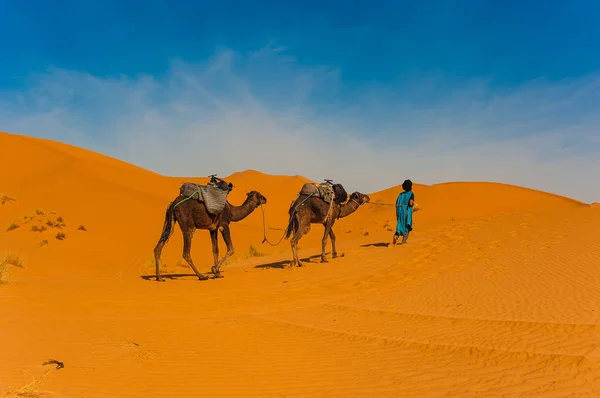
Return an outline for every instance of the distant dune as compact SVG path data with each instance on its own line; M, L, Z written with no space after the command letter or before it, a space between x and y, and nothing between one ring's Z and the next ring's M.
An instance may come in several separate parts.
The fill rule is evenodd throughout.
M323 264L317 261L324 227L315 224L300 244L306 267L290 269L291 252L288 240L275 247L263 242L264 227L261 208L231 227L236 256L223 268L224 278L199 282L181 259L182 239L178 225L163 253L165 284L154 282L153 250L161 231L167 206L177 195L182 181L207 182L207 177L167 177L97 153L57 142L0 132L0 256L0 329L4 332L0 344L0 392L66 396L217 396L221 395L308 396L531 396L600 395L600 312L596 303L600 293L600 246L598 202L590 205L552 194L506 184L462 182L413 186L419 209L414 216L414 231L406 246L388 247L395 227L394 205L400 186L369 194L372 201L350 216L337 221L334 229L342 257ZM252 169L221 177L235 184L228 201L240 205L250 190L260 191L269 201L264 208L268 241L278 242L288 221L288 208L307 179L301 176L268 175ZM213 259L208 231L196 230L191 254L200 271L208 274ZM65 368L42 364L51 358L63 363ZM219 237L220 256L226 252L223 240Z

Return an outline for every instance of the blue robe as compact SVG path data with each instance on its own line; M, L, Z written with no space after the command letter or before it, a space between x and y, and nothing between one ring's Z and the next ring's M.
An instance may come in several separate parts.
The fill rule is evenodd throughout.
M396 215L397 219L396 234L400 236L404 236L408 234L412 229L412 220L413 208L409 206L409 202L413 194L412 191L404 191L398 195L396 203Z

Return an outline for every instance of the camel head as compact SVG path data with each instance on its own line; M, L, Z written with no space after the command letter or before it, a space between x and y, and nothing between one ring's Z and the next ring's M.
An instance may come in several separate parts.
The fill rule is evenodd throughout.
M256 204L256 206L263 205L267 203L267 199L261 194L257 191L251 191L247 193L247 200L252 202Z
M350 196L349 201L353 201L361 205L365 204L370 202L370 199L368 195L363 194L359 192L353 192Z

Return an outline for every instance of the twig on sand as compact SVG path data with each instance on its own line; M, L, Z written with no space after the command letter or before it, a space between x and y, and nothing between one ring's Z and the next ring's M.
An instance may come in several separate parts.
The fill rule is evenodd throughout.
M51 364L55 364L56 365L56 369L59 369L64 368L64 363L60 361L58 361L54 359L50 359L49 361L43 363L43 366Z

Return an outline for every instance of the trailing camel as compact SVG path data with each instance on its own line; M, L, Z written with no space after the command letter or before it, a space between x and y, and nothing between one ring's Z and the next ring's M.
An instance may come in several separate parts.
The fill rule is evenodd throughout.
M267 203L267 199L257 191L247 192L247 198L241 206L234 206L227 202L220 213L215 215L208 212L204 203L196 200L185 200L189 198L184 195L180 195L172 202L167 207L164 224L160 239L154 249L156 268L156 281L165 281L160 275L160 258L163 247L173 233L173 222L177 222L182 232L184 241L183 248L183 257L201 281L209 278L200 273L195 266L190 255L192 240L196 229L207 229L210 233L214 263L211 269L215 278L221 278L220 267L234 252L230 231L230 223L239 221L245 218L259 206ZM218 242L218 231L220 231L227 247L227 252L221 260L217 259L219 255Z
M355 212L360 206L370 201L369 196L357 192L353 192L346 203L342 203L332 198L329 203L319 196L306 194L301 191L300 195L291 205L288 213L290 217L284 238L288 239L293 231L293 236L290 241L293 255L293 266L302 266L298 256L298 251L297 246L300 239L309 232L312 224L323 224L325 229L322 241L321 263L327 262L325 251L328 236L330 238L332 246L332 258L336 258L338 254L336 250L336 238L332 228L338 218L344 218Z

